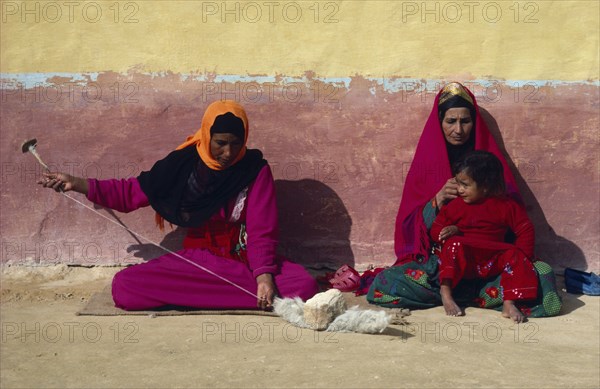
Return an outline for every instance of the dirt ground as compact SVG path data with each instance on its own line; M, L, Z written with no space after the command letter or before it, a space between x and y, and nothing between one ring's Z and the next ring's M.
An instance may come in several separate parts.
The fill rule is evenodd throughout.
M58 266L45 268L25 267L2 268L0 383L1 388L50 388L229 387L381 388L385 387L430 388L436 387L479 388L600 388L600 298L563 294L565 304L562 315L554 318L534 319L516 326L495 311L468 308L464 317L448 318L440 308L412 312L405 325L390 326L382 335L313 332L296 328L276 317L252 316L178 316L161 317L139 316L95 317L75 315L93 293L102 289L118 269L106 267L90 268Z

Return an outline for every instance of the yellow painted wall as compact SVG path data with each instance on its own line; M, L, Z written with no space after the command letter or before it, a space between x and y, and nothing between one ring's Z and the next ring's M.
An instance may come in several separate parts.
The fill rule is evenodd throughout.
M407 1L258 1L254 2L190 1L3 1L1 5L1 72L6 73L136 71L150 72L201 73L299 76L311 70L321 77L344 77L358 75L377 77L439 78L444 77L579 81L599 79L599 1L476 1L437 2Z

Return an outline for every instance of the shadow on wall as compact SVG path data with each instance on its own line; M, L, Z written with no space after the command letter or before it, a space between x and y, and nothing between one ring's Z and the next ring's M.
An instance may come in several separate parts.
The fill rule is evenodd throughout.
M138 244L134 244L127 247L127 253L133 253L134 257L143 259L145 261L149 261L169 253L151 243L144 243L142 242L134 236L134 237L138 242ZM187 232L187 228L175 227L172 231L166 222L165 230L169 231L158 244L172 251L176 252L182 250L183 246L183 241Z
M135 258L141 258L145 261L167 254L167 252L151 243L146 242L144 243L140 238L130 231L126 230L126 232L138 243L127 246L127 252L132 253ZM168 232L159 244L164 247L172 251L176 251L181 250L186 233L184 229L178 227ZM114 210L95 204L92 206L97 210L102 209L107 213L119 224L125 228L130 228L124 224L118 214ZM165 229L169 229L168 225Z
M140 238L131 232L127 230L123 233L127 233L138 243L127 246L127 253L132 253L133 257L143 259L145 262L169 253L164 250L151 243L142 241ZM167 222L164 230L169 231L158 244L174 252L181 250L183 246L183 241L186 235L186 229L178 227L171 229ZM112 217L117 223L126 228L130 227L124 224L119 216L119 213L109 208L106 208L96 204L92 206L97 210L102 209Z
M283 180L275 180L279 219L279 228L280 236L278 253L310 269L317 270L335 270L345 263L354 267L354 258L350 243L350 236L352 221L348 211L339 197L331 188L319 181L307 179L297 181Z
M339 197L331 188L319 181L306 179L298 181L280 180L275 181L279 218L279 242L278 253L312 270L335 270L345 263L354 266L354 259L350 244L350 235L352 222L347 210ZM128 246L127 251L135 257L147 261L166 254L163 250L152 244L142 242L133 234L132 237L139 243ZM169 226L165 226L168 232L161 241L161 245L173 251L181 250L187 229L179 227L169 231ZM108 210L120 222L119 216Z
M480 111L491 133L506 159L509 166L515 177L517 184L526 206L527 212L535 227L536 235L536 254L542 260L551 264L556 272L562 272L565 265L580 269L585 269L587 265L586 259L582 250L571 241L563 237L557 235L554 230L549 224L539 203L523 177L506 151L500 130L496 121L488 111L480 107Z

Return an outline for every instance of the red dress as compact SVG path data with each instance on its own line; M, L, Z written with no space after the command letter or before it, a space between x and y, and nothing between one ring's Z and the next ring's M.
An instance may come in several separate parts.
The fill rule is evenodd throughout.
M508 197L490 197L469 205L461 198L457 198L441 209L432 226L430 233L433 240L442 246L440 252L440 282L449 279L453 288L463 279L487 278L501 275L502 296L504 300L527 300L537 298L538 280L532 263L534 252L534 228L523 207ZM450 225L456 225L461 232L442 243L438 238L442 229ZM517 236L513 245L504 241L509 228Z

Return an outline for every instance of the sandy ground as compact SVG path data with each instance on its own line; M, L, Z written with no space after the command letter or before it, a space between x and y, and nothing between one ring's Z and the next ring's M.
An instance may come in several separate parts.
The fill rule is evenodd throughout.
M75 312L82 307L93 293L104 288L117 268L83 268L59 266L47 268L2 268L0 383L1 388L25 388L208 387L243 387L372 388L393 387L423 388L444 387L477 388L600 388L600 298L563 294L565 302L564 312L560 317L533 320L517 326L494 311L469 308L465 317L451 318L445 316L440 308L412 312L406 325L391 326L379 335L316 332L298 329L275 317L245 316L194 316L160 317L134 316L102 317L76 316Z

